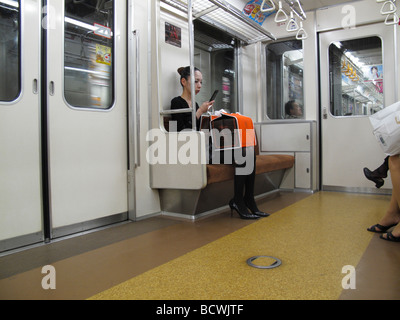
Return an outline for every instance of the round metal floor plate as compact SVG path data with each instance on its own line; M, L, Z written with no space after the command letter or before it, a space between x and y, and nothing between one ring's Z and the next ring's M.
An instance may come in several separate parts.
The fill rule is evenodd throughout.
M252 267L260 269L273 269L279 267L282 263L280 259L274 257L268 256L256 256L247 260L247 264ZM267 265L255 264L253 262L258 259L260 259L261 258L266 258L271 259L274 261L271 265Z

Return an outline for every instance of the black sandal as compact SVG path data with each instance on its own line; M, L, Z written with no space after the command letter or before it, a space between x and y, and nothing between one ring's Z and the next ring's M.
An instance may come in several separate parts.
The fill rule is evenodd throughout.
M397 225L397 223L389 226L385 226L378 224L377 224L367 229L368 231L378 233L384 233L391 228ZM378 227L381 230L377 230Z
M400 242L400 236L398 237L395 236L391 233L393 232L389 232L387 233L386 234L386 238L381 235L380 238L387 241L398 242Z

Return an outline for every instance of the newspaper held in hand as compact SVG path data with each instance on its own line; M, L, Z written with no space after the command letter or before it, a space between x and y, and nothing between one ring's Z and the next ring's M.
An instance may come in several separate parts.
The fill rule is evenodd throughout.
M391 156L400 154L400 101L389 106L373 115L369 118L373 128L373 132L378 142L382 148L385 154Z

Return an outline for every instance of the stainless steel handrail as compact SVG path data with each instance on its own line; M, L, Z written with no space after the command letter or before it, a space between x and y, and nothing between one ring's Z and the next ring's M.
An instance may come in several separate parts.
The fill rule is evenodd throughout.
M223 2L219 0L208 0L212 3L216 5L233 16L234 16L239 19L243 22L255 29L259 32L263 34L272 40L277 40L277 39L274 35L263 28L255 22L245 17L241 12L231 5L226 3L225 1Z
M195 105L196 107L195 96L195 82L194 49L194 36L193 13L193 0L188 0L188 14L189 36L189 41L190 61L190 65L191 73L190 71L191 81L191 85L192 117L192 129L196 131L196 110Z
M206 0L215 5L204 12L196 13L195 18L200 18L204 16L218 8L222 9L226 12L231 16L236 18L246 24L254 30L260 33L268 38L272 40L276 40L276 37L271 33L252 20L243 15L242 12L233 6L227 3L223 0ZM187 12L189 6L185 6L185 4L181 1L177 2L176 0L160 0L166 3L171 6L183 12ZM253 42L254 39L249 39L248 43ZM224 22L222 21L218 21L218 25ZM193 1L190 2L193 3Z
M139 167L141 166L141 124L140 95L140 75L141 71L140 54L140 35L139 30L134 30L134 34L136 38L136 104L136 137L137 157L136 162L136 166Z
M166 110L160 111L160 115L171 115L185 113L191 113L193 112L192 108L186 108L182 109L176 109Z

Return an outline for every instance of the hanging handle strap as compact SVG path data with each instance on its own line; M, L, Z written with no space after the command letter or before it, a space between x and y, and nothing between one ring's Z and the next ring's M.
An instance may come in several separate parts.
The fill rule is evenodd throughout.
M397 10L397 8L393 1L387 0L383 5L380 12L383 15L388 15L396 12ZM387 8L385 7L390 6Z
M282 8L282 3L283 2L279 1L279 9L277 13L276 14L275 18L275 22L279 23L282 22L286 22L288 20L288 16L284 10ZM280 17L281 16L283 17Z
M268 0L269 2L270 6L265 9L264 8L267 1L267 0L264 0L263 1L260 9L262 13L263 12L271 12L275 11L276 7L275 4L272 0Z
M300 27L297 33L296 38L298 40L306 40L308 38L308 34L307 33L303 27L303 23L301 21L300 23Z
M398 15L396 14L398 13L391 13L393 14L388 14L385 20L385 25L395 25L399 23L400 19Z
M295 19L294 18L293 11L291 11L290 16L289 22L288 23L286 27L286 31L291 32L295 32L299 30L299 27Z

